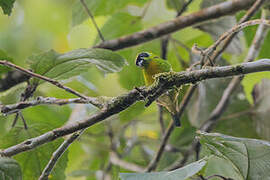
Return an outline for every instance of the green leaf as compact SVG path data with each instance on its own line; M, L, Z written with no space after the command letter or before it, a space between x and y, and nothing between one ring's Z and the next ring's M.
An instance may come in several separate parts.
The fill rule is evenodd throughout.
M24 90L27 85L25 84L27 83L21 83L3 92L0 92L0 105L1 103L4 104L8 104L17 103L20 99L21 94Z
M87 6L91 12L94 16L107 15L109 15L121 10L122 9L129 4L142 6L148 0L109 0L111 1L105 0L85 0ZM72 14L72 24L73 26L77 25L81 23L89 17L85 10L80 1L75 1L77 2L73 5Z
M119 113L119 118L124 121L129 121L135 118L136 117L137 117L142 113L143 113L145 108L144 104L146 103L143 102L138 102L134 104L125 110Z
M246 97L250 104L253 104L252 93L254 86L258 83L262 81L262 79L267 79L265 78L269 79L270 77L270 72L256 72L258 73L254 73L245 75L245 76L241 83L242 83Z
M27 109L23 111L23 115L27 123L29 128L25 130L20 119L19 120L15 128L13 128L8 132L0 137L0 149L4 149L22 142L27 139L35 137L40 135L51 130L61 126L66 122L70 114L70 110L67 106L61 107L56 107L38 106L36 107ZM39 147L31 151L28 151L24 153L21 153L13 157L22 165L23 179L38 179L42 171L50 159L53 153L59 146L63 141L63 139L59 139ZM60 158L50 176L52 180L65 179L65 171L67 164L67 160L68 152L67 150Z
M16 0L0 0L0 5L4 13L5 14L10 15L12 11L13 5L15 1Z
M11 158L5 157L0 157L0 179L3 180L7 179L14 180L21 180L22 178L22 174L20 165L17 162L17 161Z
M167 172L166 171L162 172L142 173L120 173L120 178L123 180L165 180L163 179L170 180L184 180L193 176L201 171L205 165L206 165L207 161L206 159L201 159L201 160L194 162L188 165L181 168L177 169L173 171Z
M140 20L138 16L133 16L129 14L124 12L120 12L113 15L108 19L101 29L100 28L102 35L106 38L104 39L108 40L132 33L138 31L142 29L142 25ZM96 43L100 41L99 35L98 37L97 35L95 43L96 41Z
M6 54L6 52L0 49L0 60L4 60L8 61L13 62L12 60L14 60ZM0 65L0 75L9 71L10 69L10 68Z
M15 159L21 164L23 164L23 179L38 179L42 171L43 170L50 159L54 151L58 148L60 144L63 140L58 140L43 146L42 146L32 151L31 151L16 155ZM8 147L19 143L26 139L36 136L41 135L42 130L46 129L46 127L44 126L38 125L40 126L30 126L30 128L26 131L22 128L14 128L8 133L4 136L2 137L1 142L2 146ZM65 177L65 173L64 173L67 163L67 152L65 152L61 157L57 163L51 175L52 179L56 180L59 179L64 179Z
M175 9L177 12L181 10L181 9L185 3L185 0L166 0L166 6L170 9Z
M267 177L270 177L270 160L269 162L270 154L270 142L254 139L242 138L238 138L217 133L210 133L198 132L200 138L200 142L216 156L224 159L228 161L232 165L234 169L242 178L246 180L259 179L267 179Z
M32 56L29 59L33 72L43 75L47 77L59 80L66 79L78 75L87 70L90 66L94 64L101 70L106 73L112 73L120 71L126 62L124 58L117 54L109 50L96 48L94 49L79 49L75 50L62 54L60 54L52 50L38 55ZM33 83L39 83L42 82L38 79L34 79Z

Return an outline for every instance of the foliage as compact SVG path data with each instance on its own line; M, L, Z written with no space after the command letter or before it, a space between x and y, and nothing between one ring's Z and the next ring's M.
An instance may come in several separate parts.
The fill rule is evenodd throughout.
M0 157L0 175L1 179L8 179L21 180L22 178L22 174L21 169L18 163L13 159L5 157Z
M180 168L176 170L168 172L162 172L144 173L122 173L120 174L120 178L123 180L134 180L138 179L155 180L162 180L166 179L170 180L179 179L186 179L190 178L200 172L206 164L207 164L205 159L204 159L197 161L190 164L182 168Z
M122 67L126 62L121 56L109 50L94 48L96 49L79 49L68 52L69 53L59 54L53 50L34 56L29 57L29 63L31 64L31 68L35 73L43 75L47 77L59 80L66 79L78 75L89 68L89 65L94 64L101 70L106 73L111 73L121 71ZM39 79L35 79L33 83L37 84L39 83Z
M13 5L15 1L16 0L0 0L0 5L4 13L5 14L10 15L12 11Z
M216 156L224 159L228 162L225 163L231 163L234 171L236 171L240 178L241 179L266 179L270 176L269 167L270 163L267 159L269 158L270 146L270 142L256 139L238 138L217 133L203 133L199 132L200 141L210 152Z

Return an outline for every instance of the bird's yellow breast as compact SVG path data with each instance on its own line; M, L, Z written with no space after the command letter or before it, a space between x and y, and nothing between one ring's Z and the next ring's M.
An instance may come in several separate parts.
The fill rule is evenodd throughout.
M143 69L144 80L145 80L146 85L150 85L154 82L154 78L153 77L155 74L162 73L162 71L159 67L158 64L153 61L150 61L147 67Z

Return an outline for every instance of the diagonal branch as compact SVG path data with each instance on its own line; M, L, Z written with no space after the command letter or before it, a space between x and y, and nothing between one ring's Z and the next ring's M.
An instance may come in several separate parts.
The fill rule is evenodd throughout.
M124 36L117 39L110 40L100 43L94 47L109 49L113 50L117 50L133 46L153 40L160 37L177 31L184 28L195 25L199 23L202 23L209 20L218 18L227 15L234 13L238 11L243 10L251 6L256 0L230 0L232 1L227 1L210 7L188 15L184 16L180 16L174 19L142 31L137 32L131 35Z
M110 162L115 165L119 166L125 169L136 172L143 172L144 168L143 170L143 167L141 167L135 164L130 163L119 158L117 154L115 152L111 152L110 155Z
M244 63L237 65L217 67L212 67L208 69L196 70L193 71L176 73L176 72L163 73L158 76L154 84L148 87L141 87L140 92L135 89L127 93L117 97L111 99L103 110L87 119L69 124L57 129L48 132L37 137L29 139L21 143L0 151L0 156L12 156L22 152L30 150L35 148L41 145L49 142L82 129L89 127L106 119L107 118L124 110L136 102L144 99L144 97L150 97L153 101L157 98L163 93L176 86L178 87L182 85L192 83L196 83L200 81L213 78L217 78L233 76L263 71L270 71L270 59L262 59L255 62ZM144 96L142 98L142 93Z
M41 79L52 84L56 86L81 98L87 100L89 100L89 103L92 103L92 99L88 99L90 98L68 87L63 85L59 82L55 80L49 78L36 73L32 72L29 70L23 68L12 63L8 61L2 60L0 60L0 65L6 66L17 70L21 72L31 76L34 77ZM94 101L93 104L94 105L98 107L100 107L103 105L97 105Z
M81 3L88 15L91 19L99 35L100 39L104 42L105 40L96 22L93 15L92 14L90 10L87 6L87 5L84 0L80 0Z
M84 129L81 130L81 131L73 133L69 138L65 140L53 154L51 158L46 166L43 171L39 178L39 180L48 180L48 177L51 173L56 164L59 159L64 153L71 144L84 132Z

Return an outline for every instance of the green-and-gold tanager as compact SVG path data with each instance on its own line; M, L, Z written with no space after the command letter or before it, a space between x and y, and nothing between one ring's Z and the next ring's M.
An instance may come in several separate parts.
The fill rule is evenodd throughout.
M144 79L147 86L151 85L154 81L154 77L156 74L173 71L172 70L172 68L170 64L165 60L157 56L152 53L147 52L143 52L138 55L136 59L136 65L142 68L143 72ZM173 89L164 94L157 99L157 103L166 108L171 114L174 121L175 126L180 126L180 120L178 114L178 102L177 98L178 94L178 90L174 89Z

